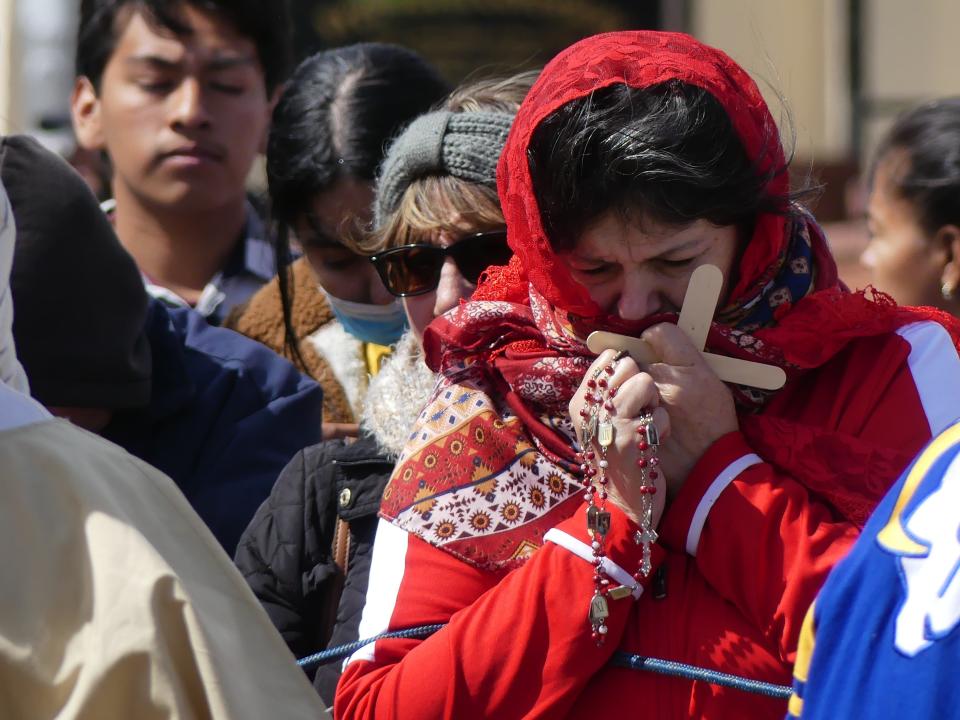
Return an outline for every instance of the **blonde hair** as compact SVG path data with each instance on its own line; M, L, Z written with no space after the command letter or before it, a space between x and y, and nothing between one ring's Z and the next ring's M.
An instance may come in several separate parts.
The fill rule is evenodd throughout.
M397 209L386 217L379 229L353 235L351 244L364 254L373 254L403 245L430 241L437 231L462 232L465 226L481 231L503 227L504 221L497 192L489 187L448 175L434 175L413 180L404 192ZM490 78L469 82L454 90L443 104L442 108L454 112L477 112L490 111L514 114L539 73L535 71L522 73L506 78Z

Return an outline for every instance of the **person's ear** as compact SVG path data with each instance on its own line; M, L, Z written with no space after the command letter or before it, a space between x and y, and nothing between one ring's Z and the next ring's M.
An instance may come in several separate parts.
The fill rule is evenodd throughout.
M286 83L280 83L274 90L269 101L267 111L267 121L265 124L263 134L261 138L259 150L260 154L266 154L270 129L273 113L286 87Z
M85 76L76 78L70 101L72 122L78 145L87 150L106 150L101 119L101 102L91 81Z
M941 276L941 293L945 299L949 300L960 296L960 250L960 226L949 224L941 227L937 232L934 239L935 247L943 253L944 264Z

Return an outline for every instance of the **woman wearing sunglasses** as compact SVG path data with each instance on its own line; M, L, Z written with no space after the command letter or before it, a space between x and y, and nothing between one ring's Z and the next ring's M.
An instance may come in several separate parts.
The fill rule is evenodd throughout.
M402 301L411 326L370 384L362 416L360 437L352 443L334 439L303 450L287 467L241 539L236 562L297 657L357 639L382 491L421 409L435 386L436 377L423 361L421 342L425 328L435 317L469 298L482 271L491 263L505 263L510 256L495 187L496 164L516 110L534 78L529 74L508 79L476 82L453 92L441 109L414 121L390 148L377 184L374 233L352 238L350 242L375 254L373 264L364 258L370 271L379 273L388 291ZM339 663L318 668L313 683L327 703L331 703L340 668ZM349 548L345 563L336 562L337 548Z
M440 378L384 492L360 636L443 623L429 638L383 638L354 652L338 685L334 712L343 718L783 718L787 701L728 687L618 666L616 650L788 686L803 617L832 565L850 548L870 510L920 448L955 418L960 399L959 327L952 318L933 310L898 307L843 288L820 228L792 194L778 130L754 81L726 55L681 33L615 32L588 38L562 52L546 66L518 112L498 168L498 187L514 257L507 266L490 268L469 301L434 321L424 335L425 356ZM724 383L677 322L692 275L702 265L718 266L724 279L712 323L698 324L708 352L743 368L735 359L780 367L787 381L779 390ZM586 339L597 328L644 340L651 359L588 350Z
M505 228L463 234L463 228L471 225L459 211L446 222L436 219L434 228L424 240L435 238L432 243L428 241L405 244L374 255L370 258L387 290L402 299L412 330L418 342L422 342L423 331L430 322L470 294L485 269L492 265L506 265L511 256ZM422 219L424 214L418 211L417 216Z

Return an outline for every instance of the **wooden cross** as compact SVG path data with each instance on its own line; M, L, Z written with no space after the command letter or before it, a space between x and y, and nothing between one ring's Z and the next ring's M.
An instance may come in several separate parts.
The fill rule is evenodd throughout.
M720 269L712 265L702 265L694 271L687 289L678 321L678 327L685 332L698 351L702 353L707 363L720 379L727 382L769 390L779 389L786 383L786 375L784 370L776 366L704 352L705 344L723 285L723 276ZM587 345L591 351L598 354L606 349L624 350L642 367L660 361L649 344L641 339L604 331L594 331L587 339Z

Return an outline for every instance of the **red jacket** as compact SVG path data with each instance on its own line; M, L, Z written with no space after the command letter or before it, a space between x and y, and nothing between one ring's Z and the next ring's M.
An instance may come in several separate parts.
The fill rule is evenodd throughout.
M717 717L784 717L787 702L697 682L609 666L608 661L616 649L681 662L775 683L789 684L802 618L829 571L855 540L859 531L799 483L756 455L740 431L720 438L700 460L662 520L653 565L665 567L665 587L655 588L649 580L638 598L611 601L608 642L598 648L591 639L585 608L594 586L585 561L591 554L581 505L545 536L546 543L519 569L504 574L480 570L383 521L378 533L360 637L432 623L449 623L426 640L383 640L359 650L348 662L335 699L335 715L341 718L423 718L598 717L608 715L660 718ZM947 332L934 322L904 326L898 333L855 341L826 364L791 383L769 402L763 413L845 434L851 447L892 447L914 453L960 414L960 360ZM606 542L607 561L626 573L639 565L640 549L631 539L635 527L616 510ZM794 463L803 463L803 438L784 437L785 448L798 447ZM865 450L861 457L868 473L872 456ZM879 479L886 487L902 469Z

